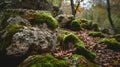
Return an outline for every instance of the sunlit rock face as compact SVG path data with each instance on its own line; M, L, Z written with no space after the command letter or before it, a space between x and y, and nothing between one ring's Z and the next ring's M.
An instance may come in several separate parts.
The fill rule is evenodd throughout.
M12 42L10 46L6 48L7 54L7 55L11 55L18 56L25 55L29 50L29 48L32 48L34 50L39 51L50 50L48 51L53 50L55 49L55 48L58 44L58 39L57 41L59 34L60 33L51 31L50 30L46 28L45 30L43 26L42 28L33 27L30 29L22 29L18 32L13 35ZM30 47L33 46L35 47Z

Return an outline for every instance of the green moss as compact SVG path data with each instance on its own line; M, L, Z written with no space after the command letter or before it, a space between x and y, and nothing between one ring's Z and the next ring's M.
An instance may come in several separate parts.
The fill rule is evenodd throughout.
M88 34L89 36L98 37L105 37L103 33L99 32L89 32Z
M60 60L57 59L51 55L44 55L46 56L39 55L35 55L31 57L30 57L18 66L19 67L68 67L70 66L66 64L65 60L58 59Z
M66 35L70 33L69 31L65 30L60 30L60 31L61 34L65 34Z
M75 54L71 57L74 59L83 59L86 63L87 64L81 63L81 62L77 64L77 67L100 67L98 65L88 60L83 56L81 55Z
M6 47L10 45L12 40L12 36L17 32L20 31L18 30L24 27L21 25L13 24L8 26L3 30L1 32L1 36L4 35L5 35L4 38L1 38L0 43L1 43L0 48L0 50L5 50ZM6 43L6 41L7 41L7 42Z
M78 31L82 29L80 24L78 20L73 20L70 24L70 29L75 30L73 31Z
M119 43L120 41L120 34L116 34L115 37L115 38Z
M77 20L73 20L70 24L70 28L75 31L78 31L82 29L86 29L91 30L92 29L96 30L96 28L99 29L97 28L98 26L93 24L90 20L82 19L75 19Z
M46 23L48 26L48 28L55 29L57 26L58 28L58 23L56 19L53 17L52 16L52 15L46 12L39 12L34 15L35 16L31 23L34 24L39 24Z
M98 43L102 44L107 45L107 48L117 51L120 51L120 42L119 42L114 39L103 39L105 40L100 40Z
M17 32L18 32L19 29L24 27L22 25L14 24L13 24L8 26L5 28L5 32L6 30L9 34L13 34Z
M77 45L78 44L83 46L84 48L84 44L83 41L82 41L74 34L69 34L65 36L63 40L63 44L66 45L68 45L70 43Z
M77 53L84 56L86 58L91 61L94 61L95 57L96 59L96 54L91 52L82 46L78 45L77 48Z

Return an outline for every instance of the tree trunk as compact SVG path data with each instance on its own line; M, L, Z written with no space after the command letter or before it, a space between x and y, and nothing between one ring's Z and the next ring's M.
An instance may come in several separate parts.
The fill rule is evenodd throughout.
M73 0L70 0L71 4L72 15L75 17L75 10Z
M80 4L80 0L79 0L77 5L75 9L74 5L74 1L72 0L70 0L71 4L72 15L75 17L73 18L75 18L77 10L78 9Z
M107 6L108 18L112 28L114 32L115 34L116 32L115 27L112 20L111 15L111 14L110 1L108 0L107 1Z

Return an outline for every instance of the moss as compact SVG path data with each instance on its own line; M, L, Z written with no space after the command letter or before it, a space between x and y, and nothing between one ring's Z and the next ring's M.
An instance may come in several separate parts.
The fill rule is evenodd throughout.
M88 34L89 36L98 37L105 37L103 33L99 32L89 32Z
M42 12L44 11L36 13L34 15L34 20L33 18L31 24L39 24L46 23L48 26L48 28L55 29L57 26L58 28L58 23L56 19L53 17L52 16L52 15L46 12Z
M119 43L120 41L120 34L116 34L115 37L115 38Z
M5 31L7 31L9 36L10 35L17 33L15 32L18 32L19 29L24 27L22 25L14 24L13 24L8 26L5 28Z
M69 31L65 30L60 30L60 31L61 34L65 34L66 35L70 33Z
M8 26L3 30L1 32L1 36L4 35L5 35L5 37L0 39L1 46L0 44L0 50L5 49L9 44L10 46L11 40L12 42L12 37L15 33L19 31L19 29L23 28L23 26L21 25L13 24ZM7 42L6 43L6 41L7 41Z
M71 57L74 59L83 59L86 63L87 64L81 63L81 62L77 64L77 67L100 67L98 65L88 60L83 56L81 55L75 54Z
M80 24L78 20L73 20L70 24L70 28L75 31L78 31L82 29Z
M51 55L43 55L45 56L39 55L36 55L32 56L27 59L17 67L70 67L66 64L65 60L63 60L59 59L59 60L54 57Z
M114 39L103 39L105 40L101 40L97 42L101 44L107 45L107 48L117 51L120 51L120 43L118 42Z
M82 19L75 19L77 20L73 20L70 24L70 28L75 31L78 31L82 29L93 30L91 29L95 30L98 30L98 28L97 24L93 24L90 20Z
M82 46L78 45L77 48L77 54L83 55L84 57L91 61L94 61L95 57L96 59L96 54L91 52Z
M77 45L78 44L83 46L84 48L84 44L83 41L82 41L74 34L70 34L66 35L63 39L63 43L64 45L68 45L70 43Z

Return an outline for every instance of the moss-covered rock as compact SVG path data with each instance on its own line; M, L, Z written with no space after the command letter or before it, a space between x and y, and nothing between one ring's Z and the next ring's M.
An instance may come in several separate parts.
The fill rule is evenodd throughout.
M80 45L78 45L77 48L77 54L83 55L84 57L91 61L94 61L95 57L96 59L96 54L91 52L82 46Z
M0 26L0 30L2 30L6 28L8 26L14 24L22 25L27 26L31 26L30 22L26 19L25 18L25 14L15 13L18 11L14 12L14 8L13 11L11 8L10 12L8 9L8 11L6 10L3 14L1 20Z
M69 15L61 14L56 17L56 18L60 24L60 27L65 28L69 28L69 26L72 20L74 20L74 19L73 15Z
M119 42L120 42L120 34L116 34L118 35L115 35L115 39Z
M78 61L79 63L75 66L80 67L89 67L87 66L92 67L99 67L97 64L93 63L85 58L84 56L76 54L75 54L71 57L75 60L81 60L80 62ZM82 62L81 63L81 61L82 61Z
M73 34L69 34L65 36L63 40L64 47L70 46L69 45L69 43L72 43L75 47L76 45L77 51L76 49L77 54L83 55L84 56L88 59L92 61L96 58L96 55L88 50L84 47L84 43L75 35Z
M35 56L31 56L29 57L18 66L19 67L68 67L70 66L66 64L65 60L59 59L57 59L51 55L44 55L46 56L40 55L33 55Z
M99 32L89 32L88 35L94 37L105 37L105 35L103 33Z
M74 34L70 34L66 35L63 39L63 43L64 47L68 47L69 45L69 43L71 43L75 46L79 44L80 45L84 47L84 45L83 41L82 41Z
M21 25L15 24L13 24L8 26L0 32L1 36L0 34L0 41L1 45L0 46L0 50L4 49L5 48L9 45L10 45L12 40L12 36L17 32L20 31L18 30L24 27ZM7 42L6 43L6 41L7 41Z
M75 30L73 31L78 31L82 29L79 21L77 20L73 20L70 24L70 29Z
M98 25L97 24L93 24L92 21L84 19L76 19L74 20L69 24L71 29L75 31L80 31L78 30L85 29L90 30L99 31Z
M119 42L114 39L103 39L105 40L100 40L98 43L102 44L107 45L107 48L110 49L117 51L120 51L120 42Z
M38 25L45 23L47 24L48 28L54 29L58 27L58 23L56 19L49 13L48 13L41 11L42 12L38 12L34 14L34 18L32 20L31 24L33 25L37 24Z

